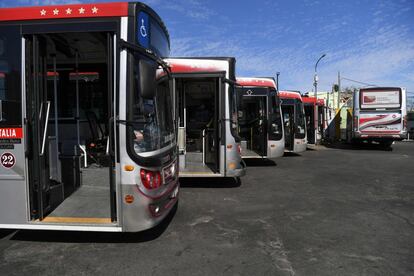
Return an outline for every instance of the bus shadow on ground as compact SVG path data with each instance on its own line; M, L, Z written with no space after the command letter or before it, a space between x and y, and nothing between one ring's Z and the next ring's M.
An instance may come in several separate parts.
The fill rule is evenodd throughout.
M266 167L277 166L276 162L270 159L262 158L245 158L247 159L243 159L247 166L250 167Z
M192 177L190 178L180 178L180 187L183 188L236 188L241 186L241 180L240 178L230 177Z
M393 150L392 146L388 146L388 147L381 145L377 143L346 143L342 142L344 143L327 143L323 145L327 148L337 149L348 150L363 150L382 151L391 151Z
M1 229L0 232L0 240L4 238L5 238L10 235L17 230L11 229Z
M300 157L301 155L297 153L291 152L285 152L283 156L284 157Z
M18 231L10 238L11 240L22 241L48 242L63 243L141 243L151 241L156 239L162 235L168 227L176 213L178 205L177 203L167 217L159 224L153 228L143 231L134 233L116 232L92 232L70 231L23 230Z

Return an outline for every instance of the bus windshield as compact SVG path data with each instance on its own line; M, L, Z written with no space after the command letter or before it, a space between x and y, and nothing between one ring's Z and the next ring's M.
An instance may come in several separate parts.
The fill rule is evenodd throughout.
M172 94L170 90L169 82L168 78L164 77L158 81L153 99L143 98L138 88L139 76L138 66L135 67L135 86L132 109L132 117L134 150L137 154L154 151L161 149L175 143L175 138L173 114L173 107Z

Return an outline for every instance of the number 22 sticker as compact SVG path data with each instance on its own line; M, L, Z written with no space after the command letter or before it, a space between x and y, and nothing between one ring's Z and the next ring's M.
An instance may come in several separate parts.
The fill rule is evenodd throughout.
M15 164L15 159L14 155L8 152L1 154L0 161L2 166L8 169L12 168Z

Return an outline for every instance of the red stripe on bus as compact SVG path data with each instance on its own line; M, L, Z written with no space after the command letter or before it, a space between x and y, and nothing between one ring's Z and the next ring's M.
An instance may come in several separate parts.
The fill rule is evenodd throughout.
M237 81L237 85L244 86L263 87L267 87L276 88L275 82L273 80L261 78L246 78L248 79L241 78L237 78L236 83Z
M51 19L77 18L100 17L113 17L128 16L128 2L119 2L117 3L102 3L80 4L59 5L47 6L22 7L14 8L4 8L0 9L0 21L32 20Z
M302 101L302 98L299 92L283 91L279 91L279 94L280 98L285 99L298 99Z
M368 122L382 119L388 116L389 115L376 115L375 117L365 118L360 118L359 123L362 124Z
M172 73L186 73L205 72L219 72L223 70L219 68L211 66L195 66L184 64L176 64L169 62L169 63L171 70Z

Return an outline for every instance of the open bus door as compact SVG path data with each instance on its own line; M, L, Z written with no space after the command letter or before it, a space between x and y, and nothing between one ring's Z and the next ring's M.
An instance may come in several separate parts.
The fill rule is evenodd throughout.
M26 38L26 56L30 58L28 62L26 78L27 84L27 98L26 109L28 128L26 140L28 140L28 153L29 173L31 212L32 219L37 219L42 220L47 212L52 209L51 190L56 191L61 189L61 185L60 175L56 174L52 176L50 168L56 159L50 156L57 153L56 133L50 133L52 129L49 125L51 123L56 124L56 118L50 118L53 99L48 97L47 88L47 64L46 41L43 37L36 35L32 35ZM63 201L63 195L58 193L56 197L52 197L57 201ZM50 143L51 138L55 141Z
M207 175L219 173L220 169L220 135L222 132L221 127L224 121L220 119L221 110L220 105L224 100L224 93L220 93L222 86L220 77L205 75L204 76L176 77L174 81L177 96L178 106L178 120L179 124L178 137L178 142L180 154L180 160L181 174L186 173L194 174L194 172ZM221 95L223 99L220 100Z
M240 127L239 134L241 136L243 149L242 150L243 157L247 158L259 156L263 157L267 156L268 129L267 122L267 88L238 88L238 99L239 119L239 123Z
M114 166L115 158L114 147L114 98L113 69L114 34L107 31L80 33L24 34L25 48L26 88L26 120L28 130L25 134L27 141L27 158L28 164L31 220L38 220L46 222L70 222L82 223L86 221L95 224L116 222L116 194ZM75 48L73 40L99 40L94 63L90 63L87 56L81 51L87 51L87 48ZM92 71L82 72L84 67Z
M317 110L317 106L312 104L305 104L304 107L306 121L307 131L307 140L309 144L315 144L316 142L315 122L317 122L317 119L315 119L315 107Z
M259 96L255 98L259 99L258 100L258 115L257 119L254 123L252 138L253 145L252 149L257 153L263 157L267 155L267 121L266 117L267 113L267 101L266 96Z
M294 121L295 123L294 116L295 112L294 105L282 105L283 122L284 126L285 136L285 148L288 150L293 150L294 148L294 138L295 134L294 129L295 131Z
M204 140L204 147L203 151L205 163L215 174L219 172L219 130L221 120L218 119L220 111L219 98L218 91L221 91L221 79L216 79L216 93L214 93L213 99L214 111L213 116L203 132Z

